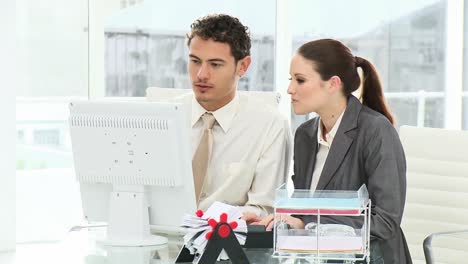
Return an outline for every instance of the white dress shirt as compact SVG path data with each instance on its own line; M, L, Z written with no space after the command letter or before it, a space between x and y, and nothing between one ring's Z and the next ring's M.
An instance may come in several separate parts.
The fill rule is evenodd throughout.
M206 210L215 200L241 206L243 211L251 211L260 215L271 214L275 195L275 189L285 182L289 170L291 143L291 137L288 123L277 110L272 107L258 102L244 94L237 94L233 100L223 107L213 112L216 122L212 130L213 136L213 147L204 186L201 195L199 209ZM191 94L192 155L194 153L201 139L204 127L201 117L206 111Z
M325 140L323 139L322 134L322 122L320 117L318 124L319 126L317 131L318 151L317 151L315 164L310 190L314 192L317 186L324 166L330 149L334 138L341 122L343 115L345 111L343 111L338 118L336 122L332 128L329 132L325 134Z

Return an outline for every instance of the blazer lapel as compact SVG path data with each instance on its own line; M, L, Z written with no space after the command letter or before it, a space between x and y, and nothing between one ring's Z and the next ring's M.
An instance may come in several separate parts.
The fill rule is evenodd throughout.
M307 148L309 148L309 153L310 153L308 162L305 164L308 164L306 168L306 172L304 176L305 180L304 184L303 189L310 189L313 173L314 168L315 166L316 156L318 149L317 133L318 125L319 118L317 117L313 123L314 124L310 127L312 128L308 130L308 135L310 140L310 144L308 144Z
M316 189L321 190L325 189L342 163L349 149L353 142L355 135L355 128L357 128L357 122L360 110L361 110L362 106L358 99L351 95L348 99L348 104L339 127L336 134L329 152Z

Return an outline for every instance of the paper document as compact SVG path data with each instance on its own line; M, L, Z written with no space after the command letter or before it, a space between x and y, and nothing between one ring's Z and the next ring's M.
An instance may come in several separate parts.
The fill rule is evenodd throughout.
M305 252L317 252L317 248L322 252L326 253L337 252L345 252L358 253L362 251L363 247L363 241L361 237L332 236L321 237L320 236L318 240L319 248L317 246L317 237L313 236L277 236L277 249L280 250L290 251Z
M353 209L361 207L361 200L358 198L287 198L289 199L284 199L277 201L275 206L278 208L304 208L308 209L315 208L323 208L346 209Z

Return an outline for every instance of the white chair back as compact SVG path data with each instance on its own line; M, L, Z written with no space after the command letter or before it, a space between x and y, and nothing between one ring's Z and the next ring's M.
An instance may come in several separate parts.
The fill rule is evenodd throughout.
M189 94L193 94L192 89L169 88L150 87L146 89L146 96L147 100L152 101L165 101ZM272 106L276 109L278 108L281 96L278 92L253 91L252 91L238 91L239 94L244 94L249 96L249 99L252 99L260 103L265 103L268 105Z
M424 238L432 233L455 230L468 229L468 132L433 128L421 128L406 126L401 126L399 133L407 159L407 197L402 226L408 242L412 257L415 263L425 263L422 245ZM434 249L437 255L437 259L443 259L445 263L464 263L468 257L468 236L459 236L461 237L440 238Z

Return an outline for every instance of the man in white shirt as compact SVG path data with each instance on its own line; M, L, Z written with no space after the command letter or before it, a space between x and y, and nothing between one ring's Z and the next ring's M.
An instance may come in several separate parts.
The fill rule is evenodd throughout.
M192 109L191 115L194 177L198 207L205 211L215 200L241 206L247 219L266 214L272 211L275 189L285 182L290 162L290 135L289 126L278 110L261 103L250 96L236 93L238 81L246 72L251 62L250 51L251 44L248 28L242 25L238 19L227 15L211 15L196 20L191 26L191 31L188 35L189 61L188 68L194 96L191 103ZM205 167L204 161L207 154L209 159Z

